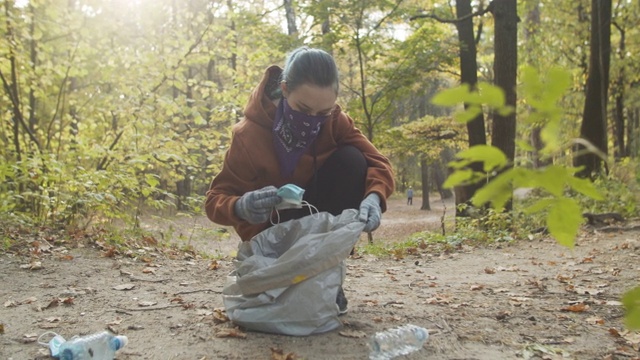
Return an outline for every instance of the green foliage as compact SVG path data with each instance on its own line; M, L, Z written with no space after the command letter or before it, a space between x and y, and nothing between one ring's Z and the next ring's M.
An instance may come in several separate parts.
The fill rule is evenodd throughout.
M477 84L477 89L473 89L467 84L463 84L459 86L442 91L432 98L432 103L442 106L454 106L463 102L468 106L465 110L457 112L454 116L456 120L462 123L466 123L472 120L480 114L483 110L483 106L488 106L501 115L507 115L513 111L512 107L505 105L505 96L503 91L498 87L488 83L481 82Z
M622 301L626 312L625 321L625 325L630 329L640 329L640 287L637 287L626 292L623 296Z
M492 174L497 174L483 187L475 193L472 202L475 206L481 207L488 203L495 209L502 210L513 195L513 189L522 188L539 188L545 191L549 197L542 199L527 209L525 213L547 211L546 222L549 231L561 244L569 247L573 246L573 241L583 220L581 208L576 200L568 197L569 192L576 192L596 200L604 199L589 180L576 178L574 174L580 169L564 166L552 165L539 169L530 169L519 167L511 167L506 157L499 149L485 145L479 145L462 152L457 156L459 160L450 164L456 170L444 184L449 187L480 181ZM542 82L532 68L525 68L523 78L533 83L529 85L523 85L525 100L534 108L535 118L531 121L541 124L548 143L554 144L546 149L557 150L558 133L551 130L557 127L561 119L561 110L556 105L568 83L566 74L559 70L553 70ZM470 91L468 87L463 86L453 89L434 99L438 104L451 105L457 100L478 106L501 107L505 97L498 95L494 88L478 85L479 91ZM474 172L467 167L474 162L482 162L484 172ZM550 89L549 93L543 94L546 88Z
M630 218L637 217L640 213L640 171L640 163L636 160L626 158L614 163L611 163L608 174L599 176L594 180L593 185L607 202L597 201L590 197L578 194L576 198L583 208L589 212L594 213L617 212L625 218Z

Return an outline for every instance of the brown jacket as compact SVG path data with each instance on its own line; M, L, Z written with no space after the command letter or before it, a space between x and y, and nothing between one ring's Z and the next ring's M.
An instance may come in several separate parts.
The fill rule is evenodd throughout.
M236 216L234 210L234 204L244 193L271 185L278 187L290 183L303 187L309 183L314 173L313 155L310 150L302 156L291 178L283 178L280 173L279 163L274 149L272 134L272 126L276 111L276 107L266 94L266 88L275 84L282 71L278 66L272 66L267 69L261 82L253 92L244 111L245 118L233 127L231 145L226 154L221 172L214 178L207 193L205 207L208 218L214 222L223 225L232 225L236 230L243 241L247 241L270 225L267 223L253 225ZM318 136L315 140L316 168L320 168L324 162L339 146L351 145L361 150L368 163L365 192L379 194L382 211L386 211L386 199L393 192L394 186L393 172L389 160L379 152L355 126L354 121L339 108L324 123Z

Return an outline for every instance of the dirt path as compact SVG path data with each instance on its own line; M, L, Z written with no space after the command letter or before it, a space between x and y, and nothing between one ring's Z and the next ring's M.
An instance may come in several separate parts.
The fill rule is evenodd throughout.
M66 337L109 329L129 337L129 344L119 352L117 359L273 359L273 348L301 359L366 359L368 355L367 336L384 329L410 323L430 329L431 336L423 349L406 357L410 359L639 359L640 334L623 331L622 323L623 310L619 302L622 292L638 284L639 232L598 233L585 229L572 250L561 247L551 240L542 238L489 248L462 247L452 253L434 253L423 250L399 260L367 256L347 259L348 273L344 288L349 301L350 312L342 318L345 327L332 332L308 337L295 337L247 332L245 338L217 336L233 328L230 323L216 320L223 305L221 291L232 266L231 261L205 259L180 252L141 247L128 254L111 254L90 244L86 247L58 246L48 249L39 246L38 258L8 253L0 256L0 324L5 331L0 336L0 359L47 359L46 350L33 340L46 331L54 331ZM432 212L418 211L419 205L408 208L400 198L391 204L375 241L394 241L398 236L422 227L438 229L442 210L436 201ZM211 234L204 219L191 219L187 228L175 221L174 233L182 232L185 243L213 254L224 254L234 250L237 244L233 238L204 245L204 240Z

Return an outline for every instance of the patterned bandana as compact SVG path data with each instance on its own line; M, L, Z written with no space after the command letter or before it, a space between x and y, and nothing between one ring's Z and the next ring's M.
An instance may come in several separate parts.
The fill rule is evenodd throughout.
M281 173L285 177L291 177L299 160L318 135L322 124L330 115L309 115L292 109L287 102L286 98L282 98L276 112L273 128L275 150L279 160Z

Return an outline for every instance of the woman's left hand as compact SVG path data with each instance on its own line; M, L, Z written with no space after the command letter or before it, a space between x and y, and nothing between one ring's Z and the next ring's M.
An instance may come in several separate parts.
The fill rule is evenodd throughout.
M374 193L371 193L361 202L359 212L359 221L366 223L363 231L370 233L375 230L379 227L381 219L381 214L380 199L378 195Z

